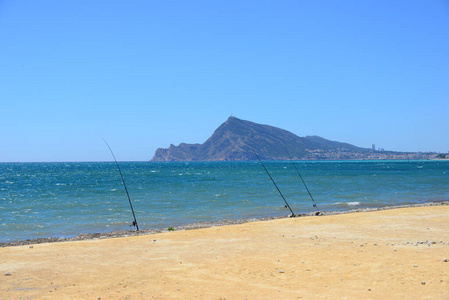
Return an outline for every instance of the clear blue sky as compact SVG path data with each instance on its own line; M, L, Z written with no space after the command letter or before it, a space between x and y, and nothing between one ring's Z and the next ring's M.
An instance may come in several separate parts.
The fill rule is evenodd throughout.
M364 147L375 146L398 151L449 151L449 0L411 0L249 1L139 1L120 1L0 0L0 161L108 161L111 156L101 137L109 142L118 160L150 160L157 148L182 143L202 143L230 116L283 128L300 136L315 135Z

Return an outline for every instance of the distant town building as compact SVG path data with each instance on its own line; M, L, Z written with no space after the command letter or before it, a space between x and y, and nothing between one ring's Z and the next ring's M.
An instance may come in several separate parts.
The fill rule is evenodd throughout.
M372 144L372 150L375 151L376 147L375 149L375 144Z

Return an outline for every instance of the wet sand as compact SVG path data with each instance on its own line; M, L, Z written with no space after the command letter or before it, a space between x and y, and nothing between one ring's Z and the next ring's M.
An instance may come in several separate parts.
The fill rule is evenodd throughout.
M251 299L449 299L449 205L414 207L344 214L279 219L182 231L164 232L149 235L36 244L0 248L0 294L3 299Z

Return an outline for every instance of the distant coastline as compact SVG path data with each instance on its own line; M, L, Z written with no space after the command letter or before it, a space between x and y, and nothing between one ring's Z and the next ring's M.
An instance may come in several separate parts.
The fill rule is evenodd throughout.
M231 116L215 130L213 134L202 144L190 144L182 143L177 146L172 144L167 148L158 148L155 152L151 161L247 161L255 159L254 150L264 160L287 160L291 159L312 161L317 160L378 160L387 159L391 160L406 159L442 159L449 158L449 154L444 154L433 152L405 152L389 151L382 148L376 148L374 144L369 148L360 147L343 142L333 141L317 136L310 136L300 137L286 130L268 125L260 124L244 120Z

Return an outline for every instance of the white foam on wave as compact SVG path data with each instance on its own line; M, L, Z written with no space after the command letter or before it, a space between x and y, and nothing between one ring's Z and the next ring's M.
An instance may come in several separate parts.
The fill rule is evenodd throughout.
M356 206L361 204L362 203L357 201L354 201L350 202L338 202L334 204L339 205L343 205L352 206Z
M226 196L228 194L224 193L218 193L213 196L218 197Z

